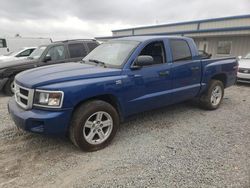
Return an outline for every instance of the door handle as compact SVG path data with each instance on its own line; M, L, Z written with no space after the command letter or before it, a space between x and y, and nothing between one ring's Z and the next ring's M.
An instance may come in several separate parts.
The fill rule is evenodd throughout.
M138 74L134 74L133 76L134 78L138 78L142 77L142 76Z
M169 75L169 71L160 71L159 74L159 76L163 77L164 76L168 76Z
M194 71L198 71L200 68L197 66L193 67L191 67L191 70Z

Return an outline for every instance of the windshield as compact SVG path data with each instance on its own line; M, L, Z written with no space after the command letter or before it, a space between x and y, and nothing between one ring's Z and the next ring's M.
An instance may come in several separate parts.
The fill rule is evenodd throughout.
M140 42L134 41L110 41L106 43L104 43L102 44L89 53L83 60L83 61L87 62L85 61L93 62L93 61L97 62L101 62L103 63L107 66L116 67L120 67L128 57L132 51L136 48L139 43Z
M243 58L246 59L250 59L250 53L249 53Z
M27 58L35 59L39 59L44 51L47 47L48 46L41 46L37 48L30 54L31 55Z

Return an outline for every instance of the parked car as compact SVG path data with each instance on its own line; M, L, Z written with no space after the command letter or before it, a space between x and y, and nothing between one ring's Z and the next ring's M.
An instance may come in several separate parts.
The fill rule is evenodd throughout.
M239 67L237 77L237 81L239 82L250 83L250 53L249 53L244 57L239 59Z
M136 36L119 39L115 39L100 45L84 58L82 63L70 63L57 66L49 66L26 71L17 75L15 79L16 90L15 97L10 100L8 106L11 115L17 126L27 131L48 135L68 135L75 145L83 150L90 151L98 150L108 145L114 137L121 121L134 114L191 99L199 99L202 106L207 109L212 110L217 109L223 100L224 89L234 84L236 80L238 61L234 58L208 59L202 61L193 39L182 37L152 36Z
M1 56L0 57L0 63L6 61L11 61L21 59L27 58L36 48L37 47L24 47L17 50L18 51L13 51L8 53Z
M25 37L0 37L0 55L2 55L6 54L10 52L16 51L21 48L31 46L37 46L50 44L53 41L49 38L43 38Z
M51 65L61 63L75 62L79 61L84 57L97 46L98 46L98 42L94 40L66 40L68 41L55 42L48 45L43 45L39 47L35 50L32 53L27 59L17 60L5 62L0 63L0 90L4 90L5 94L10 95L14 94L14 79L15 75L25 70L30 69L37 67ZM57 65L58 68L62 65Z

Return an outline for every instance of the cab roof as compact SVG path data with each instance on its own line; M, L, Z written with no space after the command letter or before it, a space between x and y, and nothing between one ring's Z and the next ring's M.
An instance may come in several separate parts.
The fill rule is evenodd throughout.
M188 39L187 37L179 36L161 36L151 35L153 36L148 35L146 36L132 36L119 38L113 39L110 41L121 40L133 41L144 42L150 40L155 40L160 39L158 40L167 39Z
M73 39L71 40L56 41L55 41L51 43L42 45L39 46L47 46L45 47L49 46L60 45L65 44L69 43L67 44L79 42L85 43L83 42L92 42L96 43L98 42L94 39Z
M79 42L96 42L96 40L94 39L72 39L70 40L56 41L55 41L50 44L64 43Z

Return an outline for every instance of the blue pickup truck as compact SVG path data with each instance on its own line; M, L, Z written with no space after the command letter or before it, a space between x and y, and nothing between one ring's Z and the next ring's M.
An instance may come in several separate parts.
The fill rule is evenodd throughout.
M114 137L121 122L129 116L148 110L192 99L198 99L202 107L211 110L217 109L221 103L224 93L224 88L231 86L236 82L238 63L235 58L212 59L205 59L200 56L193 40L185 37L153 36L135 36L111 40L97 47L79 63L71 63L42 67L22 72L15 77L15 96L8 103L9 112L17 126L27 131L49 135L68 135L75 145L85 151L93 151L98 150L108 145Z

